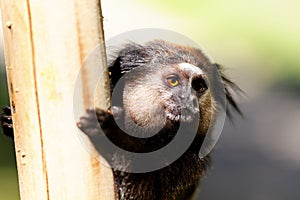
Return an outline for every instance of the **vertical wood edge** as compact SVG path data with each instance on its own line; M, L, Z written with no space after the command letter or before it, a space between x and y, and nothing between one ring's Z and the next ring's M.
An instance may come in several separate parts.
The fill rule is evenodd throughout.
M39 198L48 199L47 173L43 161L43 151L40 134L40 125L38 103L36 98L36 93L34 69L34 55L33 51L29 8L28 1L17 2L10 0L4 0L0 2L2 17L4 40L6 67L12 113L14 124L14 131L16 155L21 199L37 199Z

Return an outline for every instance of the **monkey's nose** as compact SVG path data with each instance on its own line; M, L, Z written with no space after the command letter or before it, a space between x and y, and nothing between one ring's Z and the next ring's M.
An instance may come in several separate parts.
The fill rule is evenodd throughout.
M190 112L194 114L197 114L199 111L199 106L198 99L195 97L191 97L186 103L185 105L187 106L185 108Z
M192 103L193 103L194 110L195 108L197 110L199 106L198 101L196 98L194 98Z
M182 94L179 96L181 100L183 107L181 108L185 109L194 114L197 114L199 111L199 106L197 94L193 94L189 93L191 94Z
M191 108L190 108L193 113L195 113L199 112L199 106L198 99L195 97L194 96L191 102Z

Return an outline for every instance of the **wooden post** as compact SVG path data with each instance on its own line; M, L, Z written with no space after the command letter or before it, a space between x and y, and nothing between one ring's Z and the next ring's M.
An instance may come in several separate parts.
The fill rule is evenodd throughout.
M86 151L77 136L78 131L73 114L73 96L75 81L81 66L90 51L94 49L96 45L101 44L101 49L103 73L107 79L104 43L103 44L102 18L99 0L70 0L66 1L56 0L0 0L4 34L6 66L15 133L15 143L21 200L39 200L44 199L63 200L88 199L115 199L111 170L101 166L99 162ZM82 88L82 104L80 109L84 112L84 108L91 105L91 91ZM100 107L108 108L108 89L105 85L106 89ZM87 85L90 72L82 72L82 79Z

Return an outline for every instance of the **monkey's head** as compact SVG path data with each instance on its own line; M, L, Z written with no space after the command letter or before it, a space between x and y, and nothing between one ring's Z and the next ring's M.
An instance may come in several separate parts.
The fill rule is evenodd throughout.
M144 45L132 44L127 45L119 54L109 69L111 76L112 89L122 78L122 96L114 103L123 106L126 127L140 127L146 130L159 130L167 126L171 126L175 123L190 123L195 120L199 120L198 134L205 134L209 127L214 116L214 112L216 107L215 102L211 94L210 81L209 77L210 69L214 64L199 49L183 46L160 40L155 40ZM228 90L226 89L226 97L231 100L232 105L237 108ZM222 83L227 88L230 82L224 78L226 82Z

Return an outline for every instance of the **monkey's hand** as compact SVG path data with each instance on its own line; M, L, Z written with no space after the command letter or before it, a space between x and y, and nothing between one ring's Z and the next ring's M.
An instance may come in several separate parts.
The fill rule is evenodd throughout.
M123 132L119 127L116 122L115 119L119 119L122 114L122 109L117 107L113 107L112 109L107 111L100 109L96 108L95 110L93 109L87 109L85 115L81 117L79 122L77 124L78 128L82 130L85 134L91 138L93 137L104 136L104 133L109 139L114 139L116 135L123 134ZM113 111L114 115L112 113Z
M93 110L95 109L87 109L85 115L80 118L80 120L77 124L78 128L82 130L86 135L91 137L96 136L100 136L104 131L109 132L109 127L113 128L114 127L113 118L112 114L106 111L99 109Z
M85 114L81 117L79 122L77 124L78 128L86 134L91 142L95 148L107 161L111 161L111 155L114 155L115 150L110 148L110 142L105 137L109 138L110 141L115 141L114 143L119 143L117 141L122 141L122 137L116 138L123 134L122 130L118 127L110 110L106 111L99 109L88 109Z
M11 113L11 108L8 106L6 106L2 108L3 112L0 116L0 120L1 126L3 130L3 133L7 136L12 138L13 140L13 125Z
M103 149L101 150L100 148L105 148L106 144L103 137L104 135L113 143L117 146L123 149L130 151L137 152L141 148L140 145L142 145L141 139L135 138L131 136L124 132L118 125L115 120L122 121L123 119L122 113L123 111L122 109L117 107L113 107L111 111L106 111L99 109L93 110L95 109L88 109L85 114L85 115L81 117L79 122L77 124L78 128L82 130L90 139L96 148L97 150L99 147L99 152L104 152L107 150ZM112 112L115 114L113 116Z

